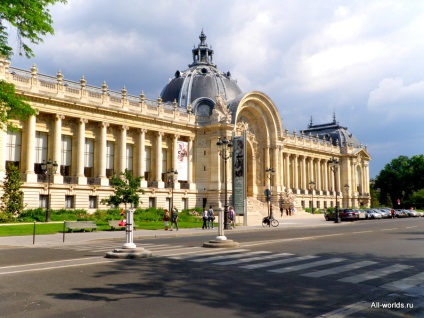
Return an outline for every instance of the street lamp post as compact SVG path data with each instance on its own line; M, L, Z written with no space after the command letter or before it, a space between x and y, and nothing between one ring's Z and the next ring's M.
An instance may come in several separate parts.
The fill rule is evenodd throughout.
M169 211L170 209L171 213L174 206L173 200L174 192L174 186L175 180L178 176L178 171L172 168L167 171L168 179L168 180L170 179L172 183L171 194L171 198L170 207Z
M350 185L346 184L344 186L346 192L347 200L347 204L346 208L349 208L349 186Z
M330 166L332 171L333 171L335 184L336 197L335 212L336 213L335 218L335 223L339 223L341 222L338 211L338 200L337 181L337 177L336 177L339 167L339 161L337 158L333 157L329 160L329 162Z
M314 181L310 181L309 183L311 191L311 206L312 214L314 214L314 210L313 197L313 190L314 192L315 183Z
M223 220L224 228L225 230L229 229L228 216L228 200L227 177L227 161L231 156L232 154L231 149L233 145L231 139L229 140L225 137L219 137L218 141L216 144L218 147L218 152L219 156L224 159L224 214L224 222Z
M272 177L275 173L275 172L274 168L270 168L272 167L268 168L265 171L267 174L268 179L270 180L269 184L269 188L271 188L272 184ZM271 198L271 189L269 189L269 198L267 198L268 202L268 216L272 217L273 215L273 210Z
M405 191L402 191L402 202L401 206L404 208L405 208L404 201Z
M42 165L41 163L41 168L47 177L48 186L47 190L48 190L47 202L46 213L46 217L45 222L50 222L51 203L50 196L50 192L51 176L57 172L58 165L56 161L53 164L50 158L47 162L47 164L44 159Z

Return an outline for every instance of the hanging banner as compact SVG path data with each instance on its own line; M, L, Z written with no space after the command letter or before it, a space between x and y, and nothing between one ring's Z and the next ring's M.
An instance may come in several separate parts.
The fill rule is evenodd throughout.
M246 198L246 134L244 130L242 136L232 137L233 145L232 171L233 173L233 201L234 209L237 215L246 215L246 209L247 205Z
M180 141L176 142L178 143L177 158L178 158L177 162L178 180L183 181L187 181L188 179L188 142Z

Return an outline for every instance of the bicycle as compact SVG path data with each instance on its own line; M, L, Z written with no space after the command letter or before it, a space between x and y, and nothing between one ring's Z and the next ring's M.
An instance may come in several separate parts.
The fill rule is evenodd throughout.
M264 227L268 226L269 228L272 224L273 227L277 227L279 225L279 221L272 216L266 216L268 217L264 217L262 221L262 226Z

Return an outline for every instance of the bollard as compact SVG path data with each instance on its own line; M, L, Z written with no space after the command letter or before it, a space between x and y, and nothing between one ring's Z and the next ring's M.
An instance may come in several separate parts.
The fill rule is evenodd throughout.
M63 244L65 241L65 221L64 219L63 228Z
M33 232L33 246L35 243L35 239L36 225L36 221L34 221Z

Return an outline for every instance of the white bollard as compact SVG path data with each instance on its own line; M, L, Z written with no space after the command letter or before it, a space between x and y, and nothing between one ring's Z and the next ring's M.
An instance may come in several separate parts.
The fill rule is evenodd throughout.
M126 243L121 247L124 249L132 249L136 248L136 246L133 242L133 238L134 218L134 209L130 209L126 210Z

